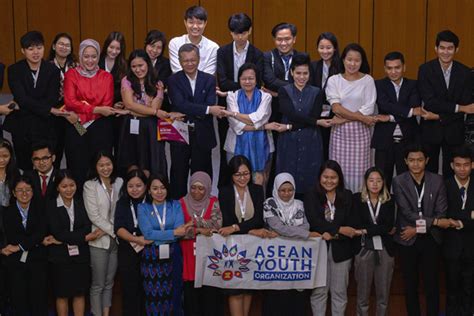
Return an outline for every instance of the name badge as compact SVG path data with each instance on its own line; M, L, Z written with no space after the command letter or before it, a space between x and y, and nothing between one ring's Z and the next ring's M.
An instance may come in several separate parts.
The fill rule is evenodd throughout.
M426 220L424 219L419 219L417 220L416 221L416 233L421 234L425 234L427 230L426 229Z
M78 256L79 254L79 249L77 245L67 245L68 249L69 256Z
M134 242L130 242L130 244L136 253L139 253L144 247Z
M159 245L159 258L162 259L169 259L170 257L170 249L169 244L161 244L163 245Z
M137 135L139 134L139 120L137 119L131 119L130 122L130 134Z
M383 250L383 246L381 236L377 235L378 236L373 236L372 239L374 247L374 250Z
M26 263L28 255L28 251L23 251L21 256L20 258L20 262L25 263Z

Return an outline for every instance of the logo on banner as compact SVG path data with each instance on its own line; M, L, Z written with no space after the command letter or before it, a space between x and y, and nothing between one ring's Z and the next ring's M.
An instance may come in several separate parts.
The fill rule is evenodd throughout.
M214 256L208 256L210 263L207 268L214 271L213 276L217 277L221 277L225 281L229 281L234 278L242 278L244 273L251 271L247 265L252 261L246 257L247 253L247 250L243 250L239 251L237 244L232 246L233 247L228 248L226 244L223 244L221 252L217 249L213 248Z

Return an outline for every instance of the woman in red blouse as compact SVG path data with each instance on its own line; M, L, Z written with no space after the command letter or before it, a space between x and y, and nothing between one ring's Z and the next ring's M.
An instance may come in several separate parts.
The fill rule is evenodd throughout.
M111 151L113 139L112 124L109 117L115 115L121 115L129 112L112 108L114 92L113 87L113 79L111 74L98 68L100 47L97 41L91 39L87 39L80 43L79 54L79 66L68 71L65 76L64 85L64 93L65 109L77 115L78 120L69 126L66 132L66 143L65 150L68 167L79 182L79 188L84 183L89 164L94 154L100 150L107 150Z

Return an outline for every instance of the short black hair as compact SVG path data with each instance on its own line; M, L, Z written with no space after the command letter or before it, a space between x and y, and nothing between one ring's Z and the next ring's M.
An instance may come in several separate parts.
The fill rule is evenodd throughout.
M338 184L336 188L336 192L341 194L345 191L344 177L341 166L340 166L338 162L334 160L326 160L321 166L319 170L318 177L315 184L314 191L317 193L320 198L324 199L327 197L325 196L326 192L325 190L321 185L320 180L321 176L326 169L329 169L335 172L338 176Z
M39 141L35 143L34 143L31 148L31 152L32 154L36 151L44 149L48 149L48 150L52 156L53 155L55 154L53 146L48 142L44 141Z
M112 185L115 181L117 177L116 172L116 167L114 163L114 159L112 154L110 151L104 150L99 150L92 159L90 169L89 168L88 180L99 180L100 183L100 178L98 173L97 170L97 164L99 160L103 157L105 157L109 159L112 163L113 164L113 168L112 172L110 176L110 182Z
M305 53L300 53L293 56L290 68L293 72L295 68L299 66L307 65L310 70L311 68L311 61L309 55Z
M34 46L44 45L44 38L41 32L37 31L30 31L26 33L20 38L20 42L21 48L26 49L29 47Z
M167 191L166 201L167 200L171 200L171 199L170 185L168 179L164 174L158 173L157 173L150 175L147 182L147 186L146 191L147 189L146 197L147 195L147 201L151 204L153 200L150 194L148 193L151 187L152 181L156 180L160 181L164 186Z
M123 179L123 184L121 190L121 198L125 198L126 200L130 200L131 198L129 194L128 193L127 187L128 183L131 179L136 177L140 179L146 187L148 179L142 169L137 168L132 170L127 173ZM145 194L146 196L146 192L145 190Z
M389 61L399 60L403 63L401 64L405 64L405 61L404 56L401 52L397 51L394 51L387 53L384 58L384 63L387 61Z
M179 48L178 53L178 58L180 58L182 53L185 52L190 52L194 51L197 55L198 59L200 58L199 48L195 45L191 43L185 43Z
M468 159L472 161L473 157L472 158L472 153L468 145L463 145L454 149L452 153L452 160L453 162L455 158L461 158Z
M158 30L150 30L147 34L144 43L144 48L145 50L147 45L152 45L157 42L161 41L163 46L163 48L162 55L166 47L167 41L166 42L166 37L164 33Z
M415 143L411 143L407 145L405 149L405 153L404 158L407 159L410 153L419 152L423 153L424 157L427 158L428 158L426 149L420 143L416 142Z
M238 73L238 80L240 80L240 78L245 70L253 70L255 73L257 82L259 82L259 73L258 68L254 63L248 62L246 63L245 63L239 68Z
M241 165L245 165L249 170L252 174L252 169L251 164L249 160L246 156L240 155L236 155L230 159L229 164L228 162L229 171L233 174L237 173L239 168Z
M243 13L236 13L238 14L234 14L229 18L228 23L228 27L230 31L234 33L239 34L249 31L252 26L252 22L250 18L247 14Z
M365 50L362 47L362 46L356 43L349 43L344 49L341 55L341 71L345 73L344 60L349 51L354 51L358 52L361 56L362 62L359 71L363 73L368 74L370 73L370 68Z
M295 37L297 34L297 29L295 25L290 23L284 22L283 22L274 26L271 32L272 36L275 38L277 33L280 31L284 29L290 29L290 31L293 37Z
M185 12L184 16L184 20L195 18L206 22L208 17L207 12L203 7L194 5L196 6L189 7Z
M436 47L438 47L441 41L449 42L454 44L455 48L458 48L459 44L459 39L457 35L453 32L449 30L444 30L440 32L439 32L436 37Z

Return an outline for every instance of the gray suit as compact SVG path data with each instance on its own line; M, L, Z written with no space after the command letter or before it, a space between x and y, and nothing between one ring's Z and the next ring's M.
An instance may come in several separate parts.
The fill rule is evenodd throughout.
M419 217L417 207L417 192L412 177L408 171L394 178L393 183L393 190L398 208L397 221L396 219L397 232L393 239L398 243L405 246L409 246L415 244L416 236L408 241L401 240L400 234L404 226L416 226L415 222ZM447 206L447 201L446 190L443 179L440 175L425 171L425 191L423 199L423 217L426 221L427 228L427 232L430 233L439 245L442 241L442 232L436 227L431 227L435 218L442 218L446 216Z

